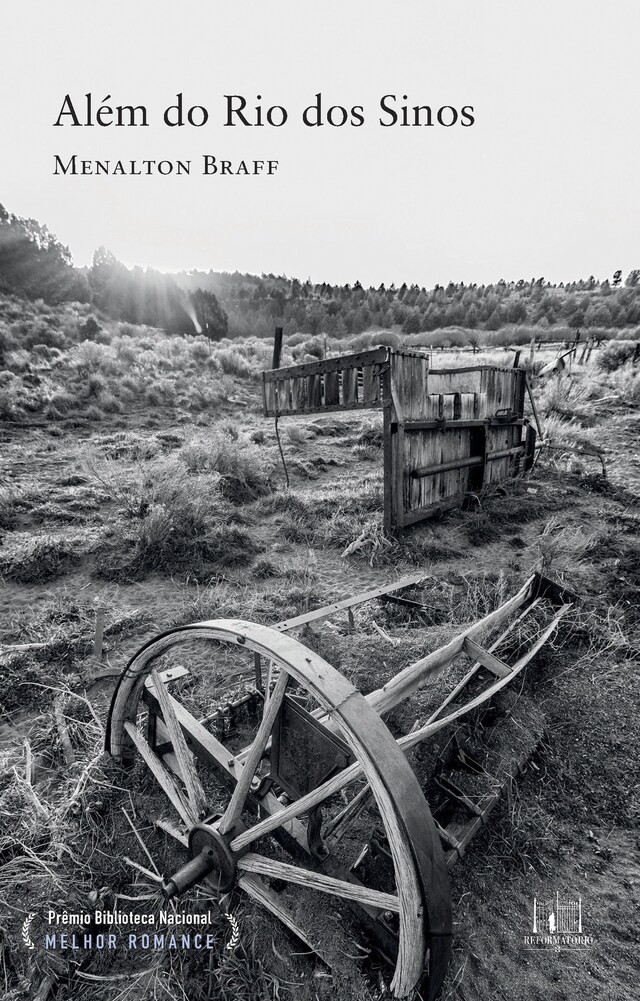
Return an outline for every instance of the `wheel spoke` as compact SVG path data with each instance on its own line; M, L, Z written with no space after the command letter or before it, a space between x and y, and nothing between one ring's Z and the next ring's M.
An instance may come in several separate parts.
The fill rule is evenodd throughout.
M271 695L265 704L262 719L255 738L232 796L218 827L220 834L225 834L234 827L241 813L254 776L268 741L278 712L282 704L289 678L288 674L282 670Z
M147 765L185 824L191 826L196 823L198 819L195 815L192 807L175 780L160 758L152 749L135 725L127 720L124 725L124 730L135 745Z
M367 783L352 799L342 811L328 824L323 833L325 839L331 836L337 841L341 839L349 829L358 819L363 811L369 804L372 797L370 786Z
M187 746L183 731L177 719L174 707L174 701L170 695L157 670L153 668L150 675L161 710L162 714L187 792L188 798L198 820L206 814L206 797L196 770L194 759Z
M349 899L368 906L396 912L400 910L399 900L396 895L368 888L359 884L334 878L312 870L304 869L259 855L250 853L238 860L237 867L247 872L283 880L345 899Z
M231 843L232 851L238 851L299 815L307 812L324 800L360 777L363 771L361 764L356 762L290 805L274 813L235 838Z

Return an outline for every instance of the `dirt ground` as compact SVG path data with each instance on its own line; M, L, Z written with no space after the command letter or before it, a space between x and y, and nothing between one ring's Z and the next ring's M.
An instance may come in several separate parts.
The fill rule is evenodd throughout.
M66 897L65 840L84 866L74 884L78 902L122 876L118 854L149 865L128 826L112 818L132 801L102 761L84 776L81 768L97 750L115 674L143 642L171 625L229 614L269 624L419 570L429 576L433 621L402 621L381 604L355 615L355 634L341 621L315 629L308 641L366 693L418 650L430 649L504 600L537 568L576 592L581 600L552 641L531 664L519 691L544 717L544 737L525 773L511 788L451 875L455 944L442 998L464 1001L570 1001L597 996L615 1001L635 1000L640 976L638 799L639 595L638 499L640 495L639 408L602 391L571 404L569 414L541 406L556 441L605 450L606 478L598 460L562 450L542 452L530 477L481 498L479 506L423 524L392 544L380 531L382 484L380 423L375 414L281 420L280 431L292 487L286 491L271 421L261 418L257 388L252 385L241 400L221 404L214 417L140 408L105 418L100 424L67 418L28 429L5 424L0 473L13 500L0 524L3 598L0 613L0 732L5 749L0 784L0 942L3 952L0 974L8 998L32 997L49 975L55 997L325 998L383 997L390 970L376 963L352 983L332 977L287 931L237 894L230 905L240 923L241 949L222 973L193 966L156 971L155 979L108 984L109 970L94 967L79 981L21 946L20 926L55 886L59 905ZM223 425L240 448L257 449L268 462L268 488L249 497L223 493L221 518L237 532L238 561L207 558L192 572L187 561L141 566L131 533L145 471L184 455L206 454ZM557 950L528 946L534 903L557 895L581 901L586 945ZM51 721L52 704L62 691L67 708L79 696L77 719L70 731L76 762L66 767L58 731ZM92 656L96 609L106 608L105 658L101 665ZM60 820L60 798L78 790L82 818L67 828ZM34 755L33 796L14 776L24 774L26 755ZM221 918L216 927L223 958L227 926ZM128 562L116 562L125 540L133 555ZM40 803L48 819L32 823Z

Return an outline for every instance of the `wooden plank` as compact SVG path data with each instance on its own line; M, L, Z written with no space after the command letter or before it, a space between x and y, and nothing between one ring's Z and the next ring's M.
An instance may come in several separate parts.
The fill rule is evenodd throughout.
M376 389L380 389L377 385L377 381L374 377L374 370L373 366L363 366L363 402L367 403L373 401L378 398L375 394Z
M392 532L394 520L393 511L393 487L392 483L393 469L392 430L392 413L390 408L385 407L383 418L383 530L388 534ZM390 374L388 371L385 375L385 395L388 395Z
M484 631L501 623L530 596L532 586L536 577L532 575L525 583L518 593L490 614L471 626L444 646L406 668L393 677L385 686L367 695L366 699L379 714L386 712L421 688L431 678L442 672L461 651L467 635L473 638Z
M312 409L320 408L322 404L322 382L320 374L307 376L307 384L308 404Z
M263 398L265 415L274 411L275 407L275 388L273 383L264 381L264 372L263 375Z
M506 677L511 674L511 668L493 654L479 645L470 637L465 637L464 650L470 657L497 677L502 678Z
M292 389L292 410L299 411L303 409L307 406L307 382L305 377L299 377L291 379Z
M324 377L324 400L325 406L331 406L339 404L339 374L336 372L327 372Z
M342 373L342 379L343 401L345 405L350 406L356 403L358 399L357 392L358 385L357 378L358 373L357 368L343 368Z
M286 377L298 378L333 372L338 372L348 368L359 367L365 364L370 365L376 363L382 363L388 360L388 349L383 347L369 351L339 356L316 362L303 364L275 370L263 371L263 378L267 383L278 381Z
M281 632L289 632L315 621L319 621L337 613L390 593L404 589L419 583L424 580L427 575L423 570L422 572L403 577L387 585L382 586L349 598L278 623L274 628Z
M394 492L394 520L396 529L401 529L404 524L404 431L402 423L398 423L396 433L392 438L392 442L394 466L393 486Z
M278 405L278 409L280 413L285 413L291 410L290 391L290 379L286 378L273 384L276 388L276 392Z
M515 418L505 423L503 419L489 418L481 419L463 419L446 422L435 420L427 420L405 421L405 430L411 432L416 431L457 429L464 428L517 426L524 426L528 423L526 418Z
M438 369L429 369L429 394L471 393L479 392L481 387L482 369L452 369L448 370Z

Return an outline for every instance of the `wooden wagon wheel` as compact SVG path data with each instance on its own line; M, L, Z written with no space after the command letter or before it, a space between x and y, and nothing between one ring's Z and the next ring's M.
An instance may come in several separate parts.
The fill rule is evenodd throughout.
M257 874L316 889L352 902L371 923L382 914L397 913L397 956L392 988L398 998L409 993L422 979L426 997L435 998L446 972L451 940L451 910L447 875L440 841L427 804L413 771L385 724L354 686L329 664L298 641L271 628L240 620L225 619L196 623L166 632L147 643L134 655L120 677L112 701L107 726L106 749L125 765L140 754L178 813L188 833L191 861L164 885L169 896L207 877L225 891L237 885L270 908ZM223 646L250 651L272 664L272 684L267 686L262 716L252 745L234 754L170 694L153 664L173 647L191 639L215 641ZM285 706L290 704L287 688L311 697L350 752L330 777L284 806L272 791L261 792L258 772L267 750L277 739L274 729ZM364 886L326 853L312 851L312 812L359 776L369 783L384 827L395 871L395 894ZM174 773L136 724L143 692L158 709L173 757ZM233 789L225 809L213 817L192 755ZM267 844L272 836L293 847L306 853L302 867L257 854L257 843Z

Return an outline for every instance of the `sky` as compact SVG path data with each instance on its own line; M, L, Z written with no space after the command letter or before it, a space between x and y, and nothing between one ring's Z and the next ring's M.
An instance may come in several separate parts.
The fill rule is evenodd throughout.
M219 2L215 0L112 0L106 5L77 0L4 0L0 10L0 202L11 212L43 221L71 250L76 265L90 264L96 246L106 245L123 263L172 271L191 268L281 274L334 283L480 283L536 277L558 282L640 267L640 5L634 0L482 0L396 0ZM56 154L66 163L74 153L79 160L192 160L190 176L53 176ZM380 98L395 93L397 105L473 106L473 127L380 126ZM149 127L55 126L67 93L84 117L86 93L99 105L145 105ZM225 95L244 95L248 107L283 105L290 116L283 127L224 126ZM364 125L306 127L300 116L319 92L324 106L363 107ZM233 161L278 160L273 176L206 176L201 172L204 155ZM210 116L205 126L166 127L162 114L181 92L185 106L204 105Z

